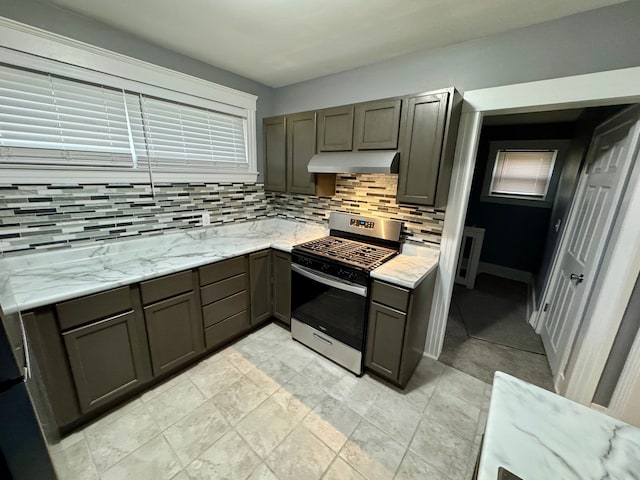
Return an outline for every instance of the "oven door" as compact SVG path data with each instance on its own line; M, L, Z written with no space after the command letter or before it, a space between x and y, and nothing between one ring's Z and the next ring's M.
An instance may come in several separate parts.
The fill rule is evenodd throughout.
M342 280L315 270L292 263L292 317L361 352L363 349L366 314L367 287Z

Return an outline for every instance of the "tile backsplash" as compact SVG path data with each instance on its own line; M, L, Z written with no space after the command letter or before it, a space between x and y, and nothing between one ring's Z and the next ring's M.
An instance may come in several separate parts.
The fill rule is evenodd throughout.
M349 174L337 176L336 195L330 198L305 195L266 193L262 184L246 183L187 183L155 184L155 197L149 184L26 185L0 185L0 253L10 254L75 245L83 245L97 241L140 235L152 235L201 226L203 213L208 211L211 225L246 221L273 216L323 223L331 210L397 219L405 222L403 236L407 241L439 245L444 218L444 210L395 203L397 175L381 174Z
M320 222L327 220L330 210L400 220L404 222L403 237L407 241L436 245L440 244L445 211L441 209L396 203L396 195L398 180L398 174L343 174L336 177L336 194L331 198L304 195L269 193L268 199L277 216Z
M0 252L8 253L37 249L48 249L122 237L156 234L201 226L203 212L209 212L211 225L252 220L268 216L268 205L262 184L226 183L185 183L155 184L155 197L149 184L97 184L70 186L66 185L0 185Z

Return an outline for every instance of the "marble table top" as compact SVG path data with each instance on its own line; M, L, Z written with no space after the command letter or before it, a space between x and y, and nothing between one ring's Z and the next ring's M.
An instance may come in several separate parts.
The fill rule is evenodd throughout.
M635 427L501 372L495 374L480 464L478 480L496 480L500 465L524 480L553 479L574 479L578 480L599 479L640 479L640 428Z
M0 306L6 314L19 310L26 310L173 273L268 248L290 251L293 245L326 235L329 231L325 226L274 218L227 225L207 227L148 237L102 243L94 246L71 248L17 256L0 259ZM400 255L374 272L373 277L412 288L424 277L426 268L433 268L433 249L417 248L409 254Z

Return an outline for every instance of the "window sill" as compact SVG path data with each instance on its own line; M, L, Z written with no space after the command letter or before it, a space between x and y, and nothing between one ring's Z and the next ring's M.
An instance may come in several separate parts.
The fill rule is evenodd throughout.
M92 169L78 169L70 170L51 168L1 168L2 184L96 184L119 183L131 183L150 184L148 171L142 169L138 170ZM202 183L257 183L258 172L239 171L231 171L210 173L196 172L174 172L152 171L153 183L183 183L187 182Z
M495 196L481 195L480 200L482 202L502 204L528 207L543 208L552 208L553 202L549 200L538 200L522 198L510 197Z

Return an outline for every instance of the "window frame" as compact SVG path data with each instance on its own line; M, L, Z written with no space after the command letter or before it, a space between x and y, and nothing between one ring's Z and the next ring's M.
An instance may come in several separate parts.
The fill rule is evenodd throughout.
M480 199L484 202L514 205L544 208L551 208L555 197L565 157L570 141L566 140L509 140L505 141L489 141L489 150ZM491 194L491 188L498 152L504 150L539 151L552 151L556 152L551 176L545 196L541 198L504 194Z
M0 18L0 62L25 68L42 71L78 80L136 92L150 96L245 118L247 159L247 167L215 165L214 172L179 171L174 169L153 171L153 182L257 182L256 96L106 50L57 35L7 19ZM40 184L45 183L60 183L64 184L125 182L130 183L150 183L150 175L148 169L135 169L119 170L96 167L21 166L1 169L4 183Z

